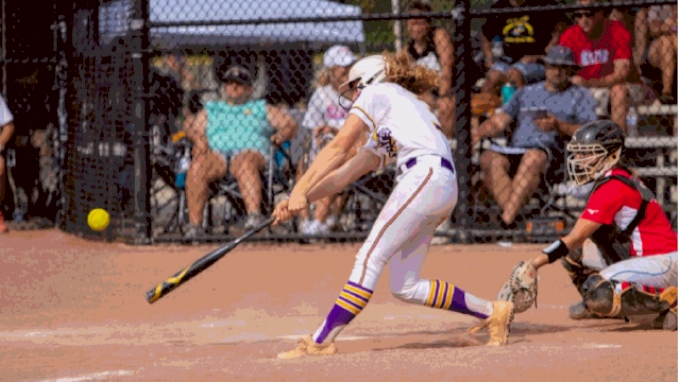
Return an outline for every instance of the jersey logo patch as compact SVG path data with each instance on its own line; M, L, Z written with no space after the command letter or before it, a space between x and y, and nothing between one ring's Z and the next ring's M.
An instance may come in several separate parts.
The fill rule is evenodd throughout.
M593 215L599 212L599 210L590 209L586 209L586 210L589 214Z
M394 140L391 136L391 131L387 128L382 128L373 133L372 137L375 142L378 149L382 150L391 158L396 155L396 145Z
M533 43L535 42L533 26L529 22L529 16L524 16L520 18L510 18L506 20L506 25L502 31L505 43Z

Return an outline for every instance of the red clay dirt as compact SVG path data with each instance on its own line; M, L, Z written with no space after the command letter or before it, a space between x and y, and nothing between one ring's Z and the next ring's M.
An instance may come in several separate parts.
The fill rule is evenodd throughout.
M536 381L678 381L678 334L651 329L648 318L628 322L609 320L570 321L566 307L579 297L559 263L542 269L537 307L516 316L507 347L486 348L487 334L470 335L465 332L477 320L460 314L405 304L390 295L384 274L370 303L338 338L338 356L284 361L274 358L278 352L290 349L300 337L317 329L347 280L358 245L242 245L212 267L151 306L145 299L145 292L215 247L162 245L143 247L88 242L54 230L35 232L14 232L0 237L0 381L321 381ZM422 277L444 279L480 297L492 298L518 261L536 256L542 245L516 245L510 249L491 244L438 246L431 249Z

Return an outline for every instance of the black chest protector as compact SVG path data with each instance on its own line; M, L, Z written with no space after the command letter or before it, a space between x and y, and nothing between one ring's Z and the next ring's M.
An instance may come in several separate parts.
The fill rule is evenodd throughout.
M613 180L617 180L625 184L626 186L638 191L642 197L642 201L635 216L629 224L624 230L619 229L615 222L609 225L603 225L591 235L591 239L600 251L607 265L610 265L629 258L631 246L631 236L634 230L640 223L646 215L646 211L649 204L655 197L652 191L647 188L640 180L634 177L630 178L620 175L613 175L597 181L591 192L591 196L599 187L606 183Z

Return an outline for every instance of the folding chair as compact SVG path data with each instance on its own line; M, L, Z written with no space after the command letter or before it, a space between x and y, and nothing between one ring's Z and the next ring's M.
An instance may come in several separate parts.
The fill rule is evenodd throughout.
M223 224L227 233L247 215L244 201L236 180L230 173L215 181L210 184L211 196L206 204L203 225L204 229L213 228ZM277 195L288 194L292 190L295 171L290 155L286 148L290 145L285 143L281 147L271 146L267 168L260 173L263 186L260 212L266 216L270 215L274 210ZM221 195L226 199L221 207L222 214L216 214L215 207L212 202Z

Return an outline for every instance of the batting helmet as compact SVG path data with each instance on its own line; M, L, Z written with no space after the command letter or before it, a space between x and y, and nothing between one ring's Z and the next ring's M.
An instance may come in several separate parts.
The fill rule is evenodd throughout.
M342 89L351 85L356 88L361 89L369 85L383 82L386 78L386 63L384 57L381 55L371 55L356 62L351 69L348 76L348 81L341 86Z

